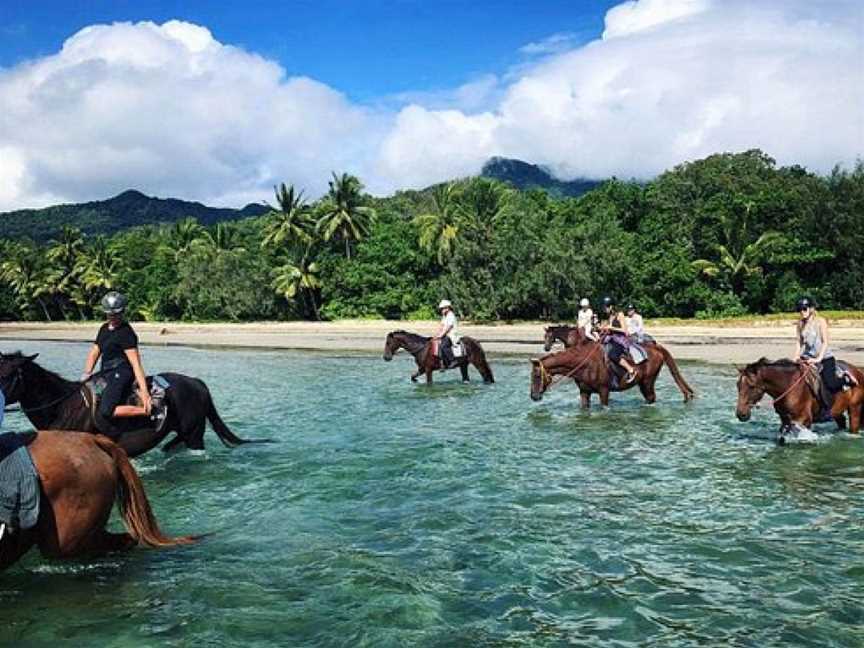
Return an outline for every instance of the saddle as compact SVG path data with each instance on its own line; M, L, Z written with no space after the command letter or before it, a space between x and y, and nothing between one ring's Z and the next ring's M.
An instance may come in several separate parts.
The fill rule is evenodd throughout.
M808 370L804 380L813 395L821 405L821 410L816 418L816 422L827 422L832 420L831 411L837 394L828 389L819 371L812 369ZM835 360L836 377L846 385L852 385L856 382L847 363L841 360Z
M145 416L106 420L99 411L99 405L102 394L107 385L107 381L102 377L94 378L83 385L82 393L90 413L91 418L97 430L104 435L114 438L125 432L150 431L160 432L167 419L168 409L168 404L165 397L170 384L168 380L160 374L146 378L151 398L151 413L149 417ZM134 384L124 404L140 406L142 402L137 384Z
M29 452L26 446L28 437L32 439L34 435L21 435L14 433L0 434L0 523L13 531L19 529L29 529L37 524L40 507L40 485L38 475Z

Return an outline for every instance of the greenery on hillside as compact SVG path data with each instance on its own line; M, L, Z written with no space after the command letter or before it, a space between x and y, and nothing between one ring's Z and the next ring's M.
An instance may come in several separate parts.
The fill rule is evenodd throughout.
M265 205L249 204L241 210L209 207L196 202L149 197L137 191L129 190L107 200L76 204L57 205L41 209L29 209L0 213L0 238L18 239L28 237L38 241L49 241L64 226L74 227L89 235L112 234L134 226L168 224L190 217L196 218L201 224L211 225L221 221L234 220L260 215L269 210Z
M580 179L568 181L559 180L543 168L539 166L515 159L499 157L493 157L484 164L480 175L508 183L521 190L542 189L546 191L556 198L569 197L577 197L599 186L602 182L594 180Z
M810 293L824 308L857 309L864 307L864 164L820 178L798 166L779 167L760 150L735 154L722 154L679 166L646 183L611 181L577 198L556 198L540 190L523 191L489 178L472 178L379 199L364 194L359 179L346 174L333 176L328 194L310 205L294 187L282 185L276 191L276 209L264 215L206 226L191 218L171 225L135 227L109 236L86 237L78 228L63 227L48 244L8 240L0 242L0 317L7 319L98 318L98 297L111 287L128 293L134 316L147 319L228 320L364 317L409 318L430 317L439 298L453 299L462 314L477 319L572 319L582 295L598 300L605 294L638 303L647 316L714 317L790 310L797 296Z

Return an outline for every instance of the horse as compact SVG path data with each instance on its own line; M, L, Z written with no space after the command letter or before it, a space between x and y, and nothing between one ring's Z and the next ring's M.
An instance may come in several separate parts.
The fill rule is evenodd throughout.
M556 341L563 343L566 348L576 346L591 341L586 337L582 328L565 324L561 325L546 326L544 330L544 351L549 352Z
M418 369L411 377L411 382L416 382L419 376L425 372L426 384L432 384L432 371L443 369L440 360L433 350L433 339L403 330L389 332L386 338L383 359L389 362L400 348L404 348L413 355ZM469 382L468 364L473 365L481 375L485 384L495 383L492 371L486 360L485 353L480 344L472 338L466 336L461 338L464 351L463 355L455 359L455 366L459 367L463 382Z
M38 354L27 356L17 353L0 354L0 386L3 390L8 404L19 403L22 410L36 429L56 429L100 433L95 421L87 392L81 382L69 381L35 363ZM113 440L131 457L136 457L156 446L173 431L177 435L162 448L166 451L176 449L181 443L191 450L203 450L205 426L208 420L222 443L229 448L248 443L269 442L265 440L247 440L236 436L220 418L206 384L199 379L175 373L162 373L170 385L166 391L166 401L169 405L166 419L158 429L149 420L132 430L139 419L129 419L118 425L120 432Z
M736 416L740 422L748 421L751 416L751 410L763 397L766 393L774 399L773 406L781 420L779 443L784 443L785 436L796 424L808 429L818 420L823 408L821 400L813 393L807 373L814 370L800 363L787 359L771 362L764 357L738 370ZM846 428L846 417L844 413L848 416L849 432L859 434L864 404L864 373L852 364L845 363L858 384L838 393L834 397L830 413L839 430Z
M164 535L158 525L139 477L124 451L107 437L71 431L38 431L19 435L32 458L41 486L40 507L36 525L29 529L5 530L0 541L0 570L4 570L18 560L36 544L44 557L61 559L84 556L95 556L114 551L128 550L139 544L158 548L192 544L198 539L192 536L171 538ZM110 533L105 529L115 500L118 504L127 533Z
M599 394L601 406L608 406L609 391L624 391L638 385L647 403L651 404L656 401L655 382L664 364L668 367L676 384L687 402L695 397L695 393L682 376L671 353L661 345L656 343L645 346L646 360L636 365L636 380L622 384L619 380L613 385L612 370L603 350L603 343L594 341L587 341L576 346L536 359L531 359L532 366L530 395L533 401L541 400L545 391L553 384L553 376L563 376L563 380L571 377L579 387L582 409L590 408L591 394Z

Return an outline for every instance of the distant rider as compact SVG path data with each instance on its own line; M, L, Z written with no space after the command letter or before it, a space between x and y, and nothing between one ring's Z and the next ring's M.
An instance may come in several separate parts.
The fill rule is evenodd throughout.
M123 317L128 303L126 297L119 292L111 291L105 295L101 303L108 321L100 328L95 342L86 359L82 381L89 379L92 375L96 362L101 357L101 369L107 385L101 396L99 412L105 421L110 421L114 417L123 418L149 415L151 408L151 400L138 349L138 338L131 326ZM120 405L133 379L137 382L142 406Z
M580 307L577 318L577 328L580 328L585 338L591 340L597 340L598 336L594 331L594 313L590 306L590 301L586 298L580 299Z
M439 328L434 337L439 343L439 357L441 360L442 368L446 369L452 365L455 359L453 355L453 346L458 340L458 321L450 301L446 299L442 299L438 305L438 309L442 316Z
M609 297L603 297L603 310L605 318L600 330L606 334L607 346L607 352L610 359L628 372L621 383L628 383L636 379L636 371L633 365L628 359L629 347L627 338L628 332L624 328L623 318L616 308L614 301Z

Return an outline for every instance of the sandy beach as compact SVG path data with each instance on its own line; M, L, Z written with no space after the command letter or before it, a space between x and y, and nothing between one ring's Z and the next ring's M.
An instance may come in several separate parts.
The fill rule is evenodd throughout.
M438 324L432 321L359 321L293 322L236 324L230 323L134 323L142 345L210 347L248 349L272 349L380 353L387 333L398 328L431 335ZM648 321L646 329L673 352L676 358L722 364L742 364L762 357L775 358L788 357L794 350L794 330L792 322L744 322L740 324L720 325L696 322L681 324L655 323ZM543 323L475 324L468 322L461 325L461 333L479 339L490 354L532 356L543 353ZM0 350L22 349L29 352L38 351L39 340L85 342L93 340L99 323L58 323L15 322L0 324ZM854 363L864 363L864 322L848 321L831 322L832 345L837 355Z

